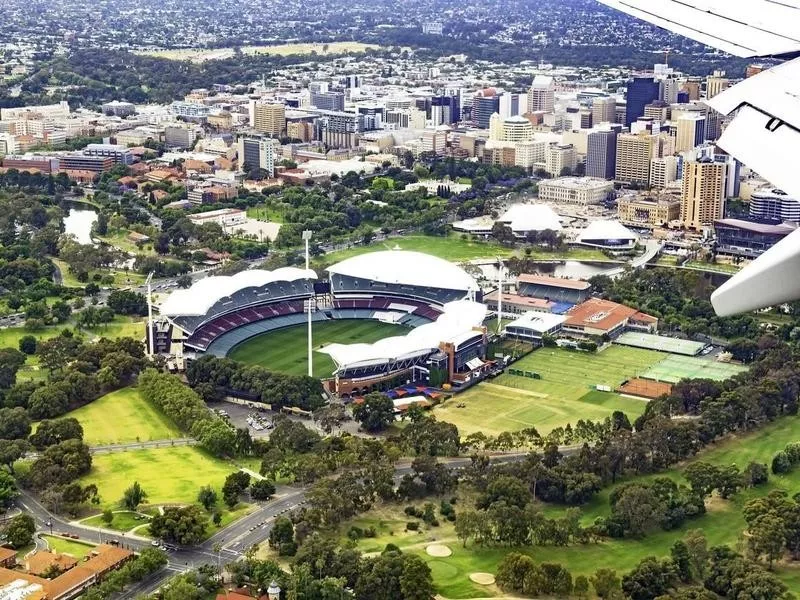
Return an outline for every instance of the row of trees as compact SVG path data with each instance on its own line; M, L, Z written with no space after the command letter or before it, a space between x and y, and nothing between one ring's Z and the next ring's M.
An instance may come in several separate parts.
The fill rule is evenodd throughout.
M210 452L216 456L230 457L239 454L248 454L252 448L252 441L247 430L236 430L208 409L200 396L190 388L186 386L175 376L152 369L148 369L139 376L139 390L143 398L156 407L175 422L180 429L190 434L196 439Z

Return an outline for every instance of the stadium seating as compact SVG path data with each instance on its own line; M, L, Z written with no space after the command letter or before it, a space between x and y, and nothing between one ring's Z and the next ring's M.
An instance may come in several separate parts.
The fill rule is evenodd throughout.
M449 302L464 299L466 291L433 288L399 284L391 284L375 282L369 280L335 274L332 277L332 292L337 296L352 294L367 294L374 293L378 296L388 296L396 298L409 298L416 299L441 306Z
M307 322L307 316L303 314L292 314L251 323L218 336L208 344L206 351L211 354L221 358L226 356L235 346L253 337L267 332L294 325L302 324ZM317 322L330 320L322 311L312 312L312 321Z

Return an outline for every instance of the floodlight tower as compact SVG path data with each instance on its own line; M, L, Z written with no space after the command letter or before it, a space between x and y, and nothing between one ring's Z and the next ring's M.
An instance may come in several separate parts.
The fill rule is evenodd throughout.
M504 277L504 264L501 258L498 256L498 293L497 316L497 324L496 333L500 334L502 315L502 301Z
M152 359L154 351L154 337L153 328L152 305L152 289L151 282L155 271L151 271L148 275L145 283L147 287L148 318L148 357Z
M307 337L308 365L308 376L312 377L313 370L312 355L312 307L313 301L310 297L306 302L306 306L308 318ZM304 230L302 233L302 239L305 244L305 267L308 271L310 259L309 254L309 243L312 236L312 230Z

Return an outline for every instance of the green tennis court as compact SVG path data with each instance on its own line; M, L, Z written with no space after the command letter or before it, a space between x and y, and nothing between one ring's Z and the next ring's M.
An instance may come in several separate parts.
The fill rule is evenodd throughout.
M734 364L718 362L712 359L687 356L670 355L641 374L640 377L674 383L686 378L706 378L720 381L747 370L745 366Z
M707 345L703 342L698 342L690 340L680 339L652 334L629 331L617 337L614 341L616 344L677 354L691 356L696 356Z

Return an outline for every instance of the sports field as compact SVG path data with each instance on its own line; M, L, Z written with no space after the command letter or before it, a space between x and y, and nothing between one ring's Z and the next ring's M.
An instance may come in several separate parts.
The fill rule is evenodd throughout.
M732 376L747 370L746 366L719 362L709 358L701 358L686 356L670 355L644 372L641 377L674 383L686 378L704 378L718 380L724 380Z
M408 251L414 251L423 252L453 262L462 262L480 258L486 258L507 257L513 255L513 250L509 248L493 242L474 241L470 239L462 239L460 235L452 233L447 236L410 235L399 238L395 238L365 246L355 246L348 249L336 251L325 255L325 263L335 263L354 256L377 251L389 250L397 248Z
M181 433L173 423L141 397L136 389L128 387L108 394L89 404L69 413L67 416L76 418L83 425L85 442L91 446L141 441L159 440L182 437Z
M228 357L244 363L261 365L273 371L297 375L307 375L307 325L296 325L254 337L234 347ZM347 319L318 322L313 324L313 373L315 377L329 377L335 369L335 365L329 356L318 351L321 347L334 343L371 343L387 337L406 334L410 330L403 326L371 320Z
M617 344L661 351L690 356L696 356L706 345L705 343L650 334L629 331L622 334L613 341Z
M117 508L125 490L135 481L139 482L148 495L147 504L186 504L195 502L199 488L207 484L220 491L226 476L236 470L232 465L214 458L197 448L184 446L94 455L91 472L80 481L83 485L94 483L98 487L102 507Z
M495 435L504 431L517 430L533 426L543 433L581 419L599 420L619 409L634 418L643 412L646 402L612 393L595 391L596 384L607 385L614 389L622 382L657 363L664 355L658 352L620 346L612 346L596 354L565 350L560 348L543 348L535 351L513 364L513 368L535 372L541 375L541 380L506 373L493 381L480 384L435 409L438 418L454 423L463 435L479 431Z

